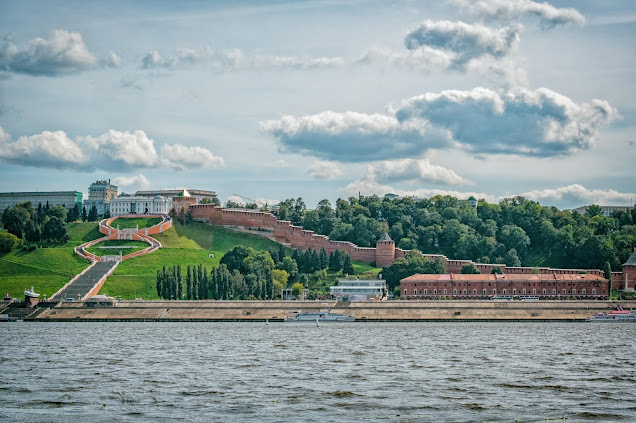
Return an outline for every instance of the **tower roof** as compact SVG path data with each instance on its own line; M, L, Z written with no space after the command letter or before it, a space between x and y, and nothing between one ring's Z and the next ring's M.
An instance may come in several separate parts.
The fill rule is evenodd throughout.
M636 266L636 250L634 250L634 251L630 257L628 259L623 265L624 266Z
M378 242L385 241L393 242L393 241L390 237L386 231L382 234L382 235L378 241Z
M183 189L179 194L177 197L191 197L190 193L185 189Z

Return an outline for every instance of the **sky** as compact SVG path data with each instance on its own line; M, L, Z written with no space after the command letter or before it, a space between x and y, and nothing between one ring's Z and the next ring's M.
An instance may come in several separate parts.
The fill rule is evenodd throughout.
M564 209L590 204L633 205L636 198L636 1L535 1L530 0L364 1L202 1L110 2L5 0L0 5L0 192L71 190L87 193L91 181L109 179L123 192L151 189L191 188L216 191L222 202L246 198L268 203L301 196L310 209L323 199L389 193L420 197L444 194L495 201L517 195Z

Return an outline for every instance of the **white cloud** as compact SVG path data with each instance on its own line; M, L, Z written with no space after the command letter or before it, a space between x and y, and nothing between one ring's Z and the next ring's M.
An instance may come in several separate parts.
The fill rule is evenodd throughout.
M239 49L215 50L209 47L197 49L180 49L174 56L165 58L156 50L151 51L142 58L141 69L172 69L185 67L197 64L204 64L218 72L242 70L279 69L290 69L303 70L341 67L346 64L344 58L334 57L282 56L248 55Z
M364 180L357 180L338 190L349 195L356 195L360 193L363 195L371 195L376 194L380 196L390 193L396 194L400 196L406 197L429 198L436 195L448 195L453 196L459 199L466 199L471 196L480 199L484 199L493 203L497 201L497 197L492 195L481 192L460 191L439 189L422 189L406 190L398 188L394 186L380 184L374 181Z
M452 58L452 65L461 67L471 60L484 56L501 57L507 55L510 51L518 46L519 40L519 33L523 28L519 26L515 27L492 28L479 24L468 24L463 22L439 21L426 20L418 27L407 34L404 41L407 50L416 51L423 47L434 49L443 52Z
M217 168L224 167L224 162L223 158L216 156L207 149L199 146L187 147L180 144L176 144L172 145L164 144L161 149L161 153L162 159L168 163L168 165L177 170L185 170L193 168Z
M282 150L313 155L324 159L340 161L362 161L417 157L431 148L456 148L479 154L511 154L544 157L556 155L566 155L591 148L601 127L619 118L618 111L606 101L594 100L589 103L576 103L566 96L544 88L534 90L494 91L479 87L468 91L450 90L439 93L427 93L406 99L396 111L390 108L383 114L365 114L348 111L343 113L328 111L306 116L284 116L280 119L260 122L260 130L278 139Z
M413 120L406 122L399 122L391 111L384 114L368 114L353 112L341 113L326 111L314 115L302 116L284 116L280 119L260 122L260 130L279 139L282 150L310 154L330 160L345 161L363 161L407 157L420 154L427 147L441 147L447 143L443 136L433 133L428 123L423 120Z
M121 188L136 188L136 190L145 190L150 186L150 182L143 174L139 174L139 175L127 177L117 177L113 179L113 184Z
M315 161L308 167L305 173L311 177L317 179L329 180L330 179L335 179L343 175L343 173L338 163L334 162L326 161Z
M438 183L452 185L466 185L472 182L458 175L452 170L439 166L431 164L429 159L425 158L423 159L405 159L379 162L369 165L364 179L370 181L375 181L379 183L392 183L399 182L422 183Z
M204 147L188 147L178 144L164 144L161 148L161 155L157 153L153 140L142 130L121 132L112 129L96 138L89 136L70 139L64 131L45 131L39 134L21 137L13 143L10 138L0 127L0 161L17 165L89 171L101 169L125 171L144 168L169 167L179 170L222 167L224 159L214 155Z
M558 8L546 2L540 3L530 0L451 0L451 2L469 11L477 14L485 18L501 20L516 20L526 15L536 16L540 22L540 26L545 29L549 29L560 26L571 25L581 26L585 24L585 17L575 9L571 8Z
M605 190L598 189L590 190L578 184L573 184L568 186L552 189L534 190L520 194L525 198L540 202L577 204L584 205L594 204L605 205L632 205L636 197L636 193L621 193L611 189Z
M107 56L100 60L87 48L80 33L63 30L54 30L47 39L38 37L29 41L23 49L20 49L8 39L0 49L0 68L7 72L27 74L37 76L52 76L68 74L94 69L103 66L110 67L119 66L121 60L115 53L109 52Z

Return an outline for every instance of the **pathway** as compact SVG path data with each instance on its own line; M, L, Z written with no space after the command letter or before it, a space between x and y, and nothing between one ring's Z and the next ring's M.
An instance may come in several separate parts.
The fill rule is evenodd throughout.
M84 298L102 278L105 278L112 268L116 266L119 262L97 262L71 283L67 285L64 289L55 294L54 298L62 301L67 299L80 300Z

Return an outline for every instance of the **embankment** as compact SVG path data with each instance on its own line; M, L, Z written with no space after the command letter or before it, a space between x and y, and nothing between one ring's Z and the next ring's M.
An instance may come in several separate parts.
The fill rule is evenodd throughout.
M293 311L308 312L324 311L330 308L332 312L345 313L355 317L357 322L382 321L582 321L596 313L616 309L617 301L536 301L532 302L516 301L497 302L493 301L394 301L372 302L298 301L120 301L112 307L88 307L82 302L64 302L37 315L32 321L263 321L281 321ZM620 304L626 309L636 307L636 302L621 301Z

